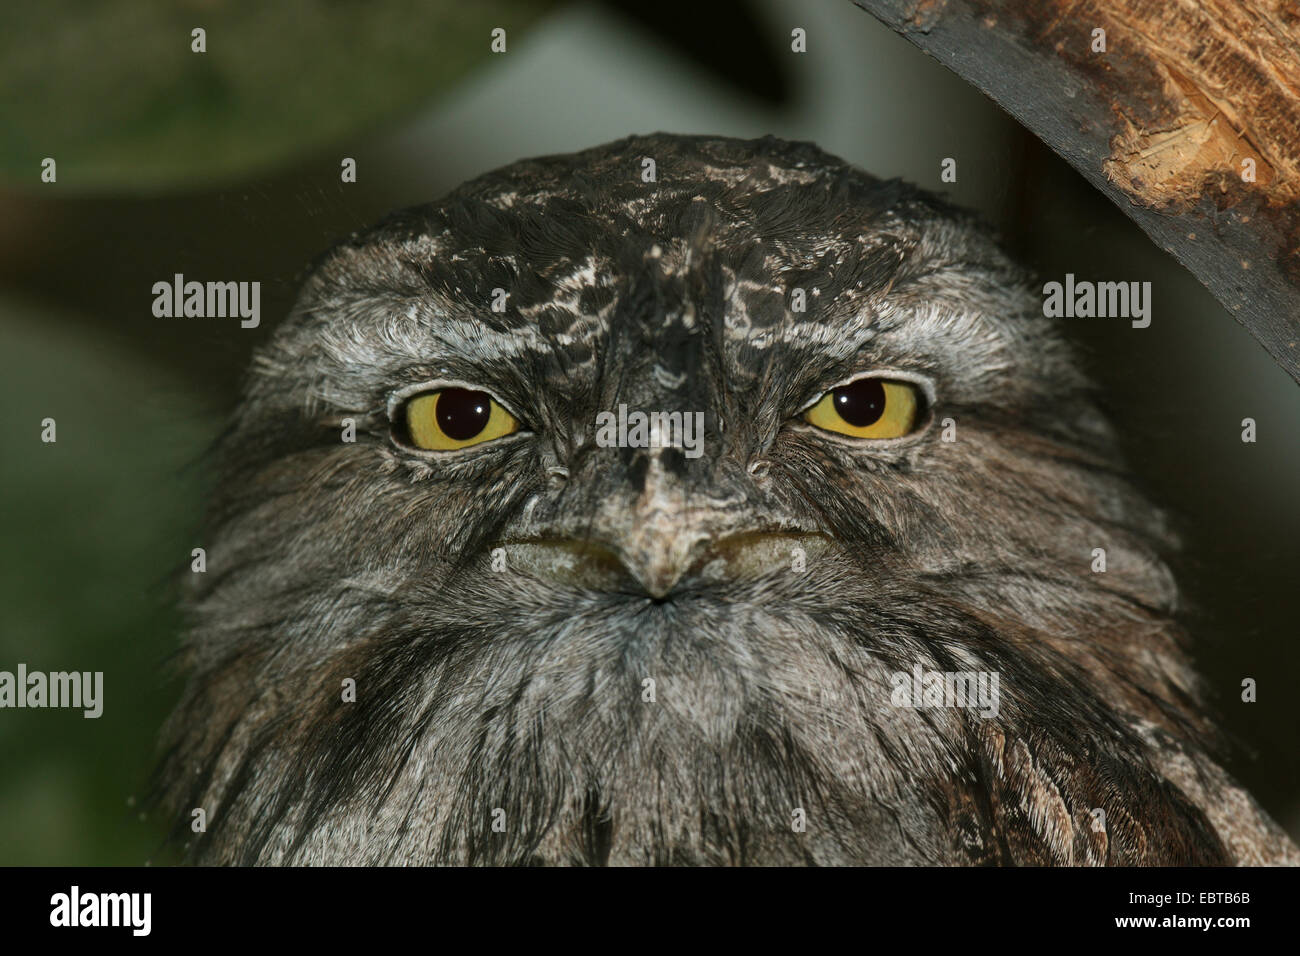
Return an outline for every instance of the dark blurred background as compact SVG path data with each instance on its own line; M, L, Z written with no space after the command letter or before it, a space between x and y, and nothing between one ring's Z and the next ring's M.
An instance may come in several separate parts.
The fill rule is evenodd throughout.
M305 263L331 243L399 206L432 200L470 176L524 156L568 151L652 130L808 139L879 176L901 176L982 212L1017 256L1045 276L1153 282L1154 321L1143 331L1116 320L1065 320L1102 392L1142 487L1173 514L1186 544L1176 563L1201 668L1239 748L1230 768L1293 835L1300 835L1300 703L1286 692L1300 674L1295 608L1300 524L1293 501L1300 460L1300 396L1290 379L1208 294L1105 199L989 101L846 1L610 2L255 2L111 0L91 6L65 1L0 12L0 481L4 536L0 541L0 669L105 671L104 717L86 721L78 711L0 710L0 864L139 864L158 857L162 828L142 807L158 728L179 691L165 665L176 644L173 580L190 561L207 481L201 458L236 396L248 356L290 306ZM261 280L263 326L246 331L234 320L153 317L151 286L178 273L197 280ZM1242 418L1257 419L1258 443L1240 442ZM58 443L40 442L40 421L57 419ZM1240 682L1258 680L1259 702L1241 703ZM357 160L357 183L340 183L342 158ZM957 159L958 182L940 182L941 160ZM490 31L506 30L506 53L490 53ZM40 182L43 158L57 160L57 182ZM205 28L207 53L190 52L193 28ZM807 31L807 53L790 51L793 28Z

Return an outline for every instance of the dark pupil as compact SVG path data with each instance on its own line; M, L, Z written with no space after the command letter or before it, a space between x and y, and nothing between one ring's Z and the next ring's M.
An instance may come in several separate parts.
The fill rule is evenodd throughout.
M833 404L840 416L848 423L856 427L866 427L878 421L885 411L886 398L882 381L878 379L862 379L833 390Z
M469 440L483 431L489 421L491 409L491 398L486 392L455 388L442 390L436 405L436 416L439 427L449 438L459 441Z

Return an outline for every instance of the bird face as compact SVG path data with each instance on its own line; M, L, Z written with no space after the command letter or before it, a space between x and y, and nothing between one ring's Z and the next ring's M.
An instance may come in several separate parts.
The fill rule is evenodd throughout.
M440 203L404 211L330 253L310 276L294 313L256 360L243 402L222 444L207 574L191 588L187 692L168 729L167 791L178 810L206 806L212 822L191 851L208 862L886 863L1223 861L1231 857L1210 819L1161 761L1205 762L1193 679L1177 647L1172 580L1155 551L1168 540L1159 516L1127 484L1082 375L1020 273L967 217L900 183L878 181L805 144L655 136L518 164L469 183ZM995 709L898 703L899 674L927 672L997 675L1002 696ZM1105 574L1089 567L1095 547L1111 555ZM643 157L656 160L657 182L642 179Z

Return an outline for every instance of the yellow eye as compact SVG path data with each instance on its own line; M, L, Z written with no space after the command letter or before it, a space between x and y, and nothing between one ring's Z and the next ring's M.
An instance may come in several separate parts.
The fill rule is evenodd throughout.
M430 450L454 450L479 444L509 435L519 430L519 422L485 392L461 388L447 388L415 396L406 403L404 413L407 433L411 443L418 448Z
M855 438L876 439L898 438L910 433L915 427L920 405L918 387L905 382L865 377L838 387L828 392L813 406L804 413L804 420L821 429Z

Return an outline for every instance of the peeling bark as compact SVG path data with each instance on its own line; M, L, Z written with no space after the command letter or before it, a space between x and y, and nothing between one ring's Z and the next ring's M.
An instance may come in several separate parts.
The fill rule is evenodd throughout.
M1199 279L1296 380L1300 382L1300 4L1292 0L854 0L859 5L982 90L1076 168ZM1104 31L1105 52L1099 50L1097 30Z

